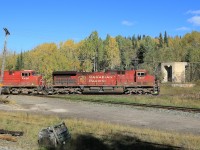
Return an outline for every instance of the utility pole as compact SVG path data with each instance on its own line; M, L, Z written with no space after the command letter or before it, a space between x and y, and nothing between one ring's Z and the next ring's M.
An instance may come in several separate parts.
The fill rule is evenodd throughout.
M95 50L94 63L94 72L97 72L98 70L98 46Z
M92 58L94 59L93 66L93 71L96 72L97 72L97 60L96 53L95 51L95 56Z
M1 76L0 83L1 85L0 90L0 95L2 91L2 86L4 75L5 64L7 49L7 39L9 34L10 36L10 33L7 28L3 28L5 32L5 39L3 52L2 61Z
M96 70L96 54L95 54L93 67L94 72L96 72L97 68Z

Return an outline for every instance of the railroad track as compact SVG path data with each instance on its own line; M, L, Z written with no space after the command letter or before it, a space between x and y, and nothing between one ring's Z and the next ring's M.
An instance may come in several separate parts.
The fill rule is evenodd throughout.
M79 100L82 101L88 102L99 103L105 103L110 104L121 105L132 106L151 108L163 109L168 110L181 111L185 112L189 112L200 113L200 108L190 108L186 107L170 106L158 105L150 104L146 104L134 103L118 102L110 101L94 100ZM45 95L40 95L40 97L56 98L56 97L49 96ZM62 97L57 97L57 98L61 98ZM37 94L36 96L38 96Z
M180 111L187 112L191 112L200 113L200 109L198 108L189 108L185 107L169 106L159 105L147 104L131 103L120 102L106 101L97 100L93 101L87 100L80 100L82 101L95 102L100 103L104 103L113 104L120 105L135 106L142 107L153 108L162 109L169 110Z

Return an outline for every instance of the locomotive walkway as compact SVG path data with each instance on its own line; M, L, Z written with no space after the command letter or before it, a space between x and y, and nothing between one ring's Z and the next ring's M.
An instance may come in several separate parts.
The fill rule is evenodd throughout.
M200 135L200 113L192 113L182 112L167 110L154 109L144 108L138 108L127 106L118 105L102 104L98 104L86 102L77 102L67 101L56 98L49 98L29 96L22 96L12 95L8 97L10 100L14 100L16 104L12 105L0 105L0 110L13 111L20 111L34 113L53 115L56 115L60 117L72 117L93 120L103 121L107 122L139 127L144 128L150 128L159 130L163 130L176 132L196 134Z

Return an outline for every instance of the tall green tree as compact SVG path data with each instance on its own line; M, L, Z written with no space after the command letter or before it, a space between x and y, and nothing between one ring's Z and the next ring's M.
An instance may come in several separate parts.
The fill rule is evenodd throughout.
M159 35L159 42L158 46L161 47L163 47L163 37L161 32Z
M24 68L24 63L23 54L21 51L20 55L18 55L16 63L15 70L20 70Z
M168 40L168 36L166 31L165 30L164 37L164 42L167 47L169 46Z
M136 55L136 53L133 47L132 40L129 38L125 38L121 36L117 36L116 39L117 42L119 46L120 54L121 63L120 64L120 68L124 70L129 69L130 69L131 65L131 61Z
M99 32L95 31L93 32L92 32L90 36L89 36L87 40L89 44L89 48L92 49L89 51L93 52L93 71L97 71L101 70L101 69L100 65L103 60L103 44L101 39L99 38L98 33Z
M80 53L79 58L81 62L81 66L84 67L85 69L81 68L84 70L86 69L84 66L86 66L85 63L88 63L86 64L93 67L86 68L89 69L89 71L97 71L101 70L101 64L104 58L103 57L103 43L101 39L99 38L98 33L97 31L94 31L85 39L80 43L82 43L79 48L80 48Z

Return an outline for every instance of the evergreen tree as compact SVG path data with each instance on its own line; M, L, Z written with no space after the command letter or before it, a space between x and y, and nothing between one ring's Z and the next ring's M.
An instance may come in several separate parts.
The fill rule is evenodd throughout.
M15 69L16 70L20 70L24 68L23 54L21 51L20 55L18 55L16 64Z
M164 42L167 47L169 46L167 33L165 30L164 37Z
M157 46L162 47L163 47L163 37L161 32L159 35L159 45Z
M20 60L18 55L16 63L15 70L20 70Z
M144 47L143 43L141 43L137 51L137 58L139 59L139 63L144 63L144 59L146 51L145 47Z
M141 40L141 35L138 35L137 39L138 41Z
M24 66L23 53L21 52L20 56L21 68L19 69L23 69L24 67Z

